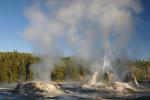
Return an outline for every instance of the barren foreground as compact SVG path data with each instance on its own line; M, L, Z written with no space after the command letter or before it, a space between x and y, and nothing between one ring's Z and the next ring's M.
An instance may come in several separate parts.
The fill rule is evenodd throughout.
M149 99L150 97L150 92L147 90L150 90L146 87L141 87L137 89L141 89L141 91L122 91L124 92L116 91L111 91L107 89L101 88L97 89L93 88L86 88L82 86L85 84L77 82L72 82L54 83L46 83L38 81L34 81L32 82L28 82L19 84L16 88L11 90L7 88L1 88L0 95L0 100L7 100L5 99L16 100L51 100L55 99L60 100L79 100L77 99L83 100L87 100L92 99L90 100L97 99L95 100L110 99L114 99L112 100L121 99L138 99L136 100L145 99Z

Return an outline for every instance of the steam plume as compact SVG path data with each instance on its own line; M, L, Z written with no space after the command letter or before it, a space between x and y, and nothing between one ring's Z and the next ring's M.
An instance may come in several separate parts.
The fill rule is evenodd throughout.
M79 58L86 59L91 62L91 65L99 65L99 67L94 67L100 70L103 67L101 67L103 59L102 59L105 55L110 60L115 58L125 46L129 40L132 33L135 33L134 26L134 18L137 14L141 12L141 8L138 0L46 0L38 5L38 3L34 4L30 7L25 10L25 15L28 19L29 23L24 33L25 37L33 44L35 54L36 53L43 57L43 62L39 65L33 67L35 75L35 79L49 81L49 77L50 71L53 67L53 64L55 64L61 56L64 56L67 49L73 55Z

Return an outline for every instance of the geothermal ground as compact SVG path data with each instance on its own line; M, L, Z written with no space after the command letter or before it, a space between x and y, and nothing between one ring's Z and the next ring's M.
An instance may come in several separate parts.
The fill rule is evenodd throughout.
M140 100L142 99L146 100L145 99L149 100L150 96L149 87L150 85L144 86L140 85L140 87L135 87L127 83L118 82L110 83L101 83L100 87L95 86L91 86L80 82L66 82L56 83L54 82L48 83L37 81L31 81L33 82L28 82L17 84L18 85L13 84L12 86L9 84L4 86L8 88L1 88L0 91L0 100L42 100L84 100L101 100L105 99L116 100L129 99L127 100L134 99ZM118 91L117 89L122 89ZM109 85L109 90L108 88Z

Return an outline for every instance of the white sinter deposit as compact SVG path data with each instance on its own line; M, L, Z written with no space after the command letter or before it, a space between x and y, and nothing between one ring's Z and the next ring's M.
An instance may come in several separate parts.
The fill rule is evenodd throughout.
M99 71L94 72L94 73L91 80L87 83L82 86L83 89L91 89L102 90L109 91L124 92L135 92L136 90L135 86L133 85L139 86L139 85L134 77L134 80L131 80L127 83L119 81L116 81L114 75L115 74L111 71L112 69L111 64L108 58L107 60L106 57L104 59L103 70L100 70L104 73L97 72ZM102 78L99 80L97 79Z
M18 84L14 91L15 92L20 94L24 94L37 95L52 97L60 96L61 95L65 94L57 84L53 82L47 83L40 81L31 81L27 82Z
M98 79L96 77L98 73L96 72L95 72L91 80L87 83L82 86L83 89L91 89L100 90L109 91L124 92L135 92L136 90L136 89L133 83L132 82L124 83L126 82L116 81L109 81L108 79L108 81L104 79L104 80L99 81L95 80Z

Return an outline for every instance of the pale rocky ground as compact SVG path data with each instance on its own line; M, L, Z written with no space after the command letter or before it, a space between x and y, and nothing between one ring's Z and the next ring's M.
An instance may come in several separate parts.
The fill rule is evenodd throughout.
M9 91L9 88L1 88L0 95L0 100L7 100L5 99L14 100L94 100L92 99L99 100L103 100L104 98L109 99L118 100L116 99L128 98L132 99L139 98L149 98L150 96L150 89L142 86L137 83L136 78L128 78L129 80L128 82L118 81L114 80L113 75L114 77L113 73L108 73L104 74L105 78L100 77L98 72L97 72L91 77L90 81L78 82L70 82L72 81L66 82L58 82L60 83L52 82L33 81L23 82L18 84L14 86L16 88L11 88L13 89ZM103 80L101 80L97 79L99 78Z
M97 83L93 85L87 84L85 84L81 87L84 89L88 89L103 90L108 91L123 92L136 92L136 88L133 87L127 83L119 82L106 83L104 82L101 82Z
M47 82L37 81L30 81L28 82L18 84L14 91L16 93L22 94L39 95L43 96L54 97L58 96L63 95L66 93L62 90L61 89L55 82L45 83Z
M111 71L106 71L105 73L101 73L97 72L94 73L89 81L82 86L82 88L87 89L85 88L89 89L93 89L102 90L108 91L123 92L135 92L139 91L139 88L137 87L140 87L137 81L135 76L130 72L129 71L125 77L126 81L121 81L117 80L113 72Z
M133 79L128 82L118 81L114 81L113 74L114 73L107 73L103 75L107 78L103 78L103 80L98 81L99 73L97 72L96 71L89 82L79 83L81 82L72 82L74 83L68 82L57 83L55 82L50 82L48 83L40 81L31 81L18 84L14 90L13 91L14 93L19 94L31 96L38 96L52 98L56 99L56 98L61 100L62 98L66 100L67 98L67 100L75 98L89 98L87 99L91 98L91 99L95 98L99 100L103 99L102 97L104 93L106 96L104 97L111 97L113 92L113 96L116 95L121 97L122 96L130 96L134 94L142 92L146 92L149 93L150 91L149 89L144 88L137 83L136 78L130 78ZM102 95L97 95L99 93Z
M150 96L150 92L145 90L145 88L143 88L144 91L142 92L143 91L138 92L138 91L135 92L133 87L131 83L116 82L106 83L101 82L101 87L94 88L96 87L94 86L89 87L91 88L83 87L88 83L84 82L58 82L60 83L53 82L47 83L39 81L32 81L28 82L20 83L19 84L12 92L10 91L3 91L5 90L0 91L0 100L94 100L103 100L105 97L105 99L118 100L127 98L141 100L138 98L149 98ZM118 92L118 91L122 91L123 92ZM138 89L137 86L136 89ZM132 91L131 91L132 89L134 90ZM126 92L123 91L125 90ZM102 87L103 86L105 87Z

